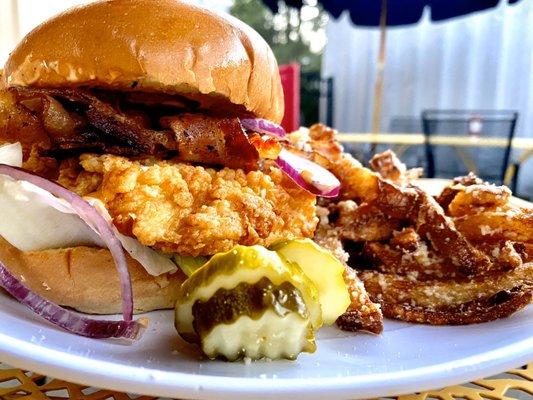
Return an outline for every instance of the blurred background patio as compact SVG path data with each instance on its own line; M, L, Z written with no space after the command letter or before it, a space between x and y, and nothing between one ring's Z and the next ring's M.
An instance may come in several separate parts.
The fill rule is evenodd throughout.
M342 133L346 148L364 162L372 153L390 147L395 149L409 166L424 166L427 176L448 177L473 170L495 181L504 181L513 187L519 196L533 198L533 28L533 0L523 0L511 5L505 0L492 0L493 8L445 21L431 21L430 10L426 7L419 22L404 26L386 28L386 41L382 42L384 62L379 63L380 39L384 36L379 27L365 27L352 23L360 17L354 11L339 13L340 8L327 10L316 0L287 0L283 1L253 0L197 0L193 2L215 10L229 12L254 27L272 47L280 65L286 92L287 115L284 124L288 129L301 125L307 126L319 121L331 125ZM0 0L0 66L5 62L9 52L22 36L44 19L71 6L87 2L82 0ZM389 0L389 18L394 5L400 0ZM325 3L340 5L349 2L337 0Z

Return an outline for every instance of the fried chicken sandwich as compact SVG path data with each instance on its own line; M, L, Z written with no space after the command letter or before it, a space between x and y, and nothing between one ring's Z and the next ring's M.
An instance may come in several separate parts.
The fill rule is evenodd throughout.
M293 149L279 124L284 112L283 94L276 60L269 46L256 32L238 20L174 0L108 0L74 8L43 23L26 36L12 52L4 68L0 96L0 253L2 288L59 326L64 315L52 303L88 313L105 314L123 312L126 319L113 335L123 336L133 313L174 307L186 275L215 255L236 248L270 248L287 240L313 238L317 225L316 198L337 196L340 184L335 176L306 156L304 151ZM314 290L301 289L296 278L283 293L292 293L294 304L301 304L300 297L315 298ZM342 294L334 314L323 316L332 324L350 303L344 281ZM106 336L100 328L76 328L71 320L61 326L88 336ZM279 267L260 290L282 290L272 283L281 273ZM312 310L295 306L286 309L307 317ZM254 294L254 282L247 282L243 290ZM342 282L342 269L337 271Z

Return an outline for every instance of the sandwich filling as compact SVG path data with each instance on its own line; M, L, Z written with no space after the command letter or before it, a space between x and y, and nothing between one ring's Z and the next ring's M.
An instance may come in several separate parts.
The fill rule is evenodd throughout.
M197 109L195 103L179 96L135 92L123 93L99 90L73 89L42 89L14 87L0 93L0 120L4 125L0 131L0 142L22 142L24 169L49 177L79 195L99 200L120 234L137 239L139 243L169 255L192 256L208 256L228 250L237 245L270 245L282 239L313 237L318 220L316 216L316 196L295 183L274 161L285 144L282 139L245 129L236 115L215 115L209 111ZM28 134L21 137L21 127ZM72 239L64 243L73 246Z

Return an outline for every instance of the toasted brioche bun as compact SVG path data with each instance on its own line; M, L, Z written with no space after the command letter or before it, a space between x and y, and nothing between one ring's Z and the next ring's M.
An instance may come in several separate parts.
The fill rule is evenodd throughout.
M0 237L0 260L14 274L35 292L60 305L70 307L79 311L92 314L121 314L122 308L119 280L113 260L109 251L105 249L88 247L78 247L31 252L21 252ZM171 275L166 274L159 277L150 276L141 265L128 256L128 264L131 276L134 296L134 309L136 313L147 312L152 310L174 308L178 289L186 277L181 271Z
M11 54L5 66L5 79L8 86L63 87L91 87L123 91L155 92L180 95L199 102L201 108L215 108L219 110L230 110L238 114L249 114L279 122L284 112L283 94L276 60L267 43L249 26L230 16L225 16L176 0L107 0L71 9L43 23L26 36Z

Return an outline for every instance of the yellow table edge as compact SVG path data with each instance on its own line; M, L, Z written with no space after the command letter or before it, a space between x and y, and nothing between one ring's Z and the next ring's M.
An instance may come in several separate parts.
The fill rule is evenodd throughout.
M61 380L48 378L40 375L13 368L1 369L2 365L0 363L0 400L14 399L49 400L59 399L93 400L104 399L124 400L133 398L126 394L103 389L90 388ZM513 399L508 392L512 390L523 391L525 396L529 395L533 396L533 362L523 367L510 370L502 377L493 377L476 381L469 384L456 385L440 389L400 396L391 398L401 400L424 400L428 399L455 400L459 398L471 400L509 400ZM155 400L159 397L142 396L134 398L138 400ZM1 382L8 383L8 387L3 387Z
M344 143L367 143L390 144L399 144L420 145L425 143L425 136L421 133L338 133L337 138ZM507 145L507 139L503 138L494 138L470 136L439 135L430 138L429 142L436 145L471 146L504 147ZM521 137L515 137L512 142L512 148L528 150L533 149L533 138Z

